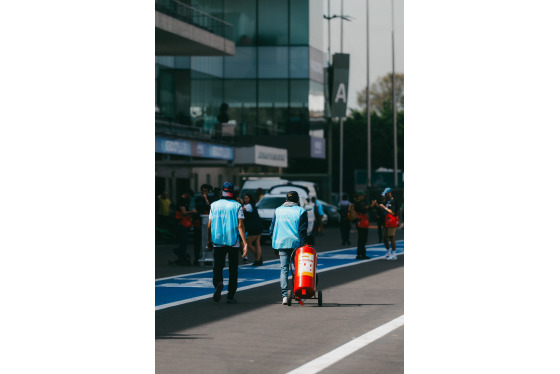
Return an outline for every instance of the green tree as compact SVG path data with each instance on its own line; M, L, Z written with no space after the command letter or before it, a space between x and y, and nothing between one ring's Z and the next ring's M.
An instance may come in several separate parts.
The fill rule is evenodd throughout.
M371 84L370 89L370 108L377 113L381 114L385 100L386 101L392 102L392 73L388 73L387 75L379 78L376 82ZM404 74L397 73L395 76L396 98L396 106L398 111L404 109ZM366 110L366 86L360 92L358 92L357 101L360 110Z

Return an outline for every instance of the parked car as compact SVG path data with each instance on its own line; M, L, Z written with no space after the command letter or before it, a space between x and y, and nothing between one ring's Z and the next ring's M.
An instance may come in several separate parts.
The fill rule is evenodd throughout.
M323 224L327 224L336 225L340 223L340 215L336 206L333 205L321 200L316 200L322 205L325 215L324 213L323 220Z
M286 191L282 188L271 188L269 193L265 194L261 200L257 204L258 209L263 225L263 231L261 235L261 242L263 243L270 239L270 227L275 209L279 207L286 202L286 194L290 191L297 191L300 198L300 205L307 211L308 217L308 228L307 233L309 242L313 244L313 227L315 220L313 212L313 204L308 199L307 191L300 187L292 185Z

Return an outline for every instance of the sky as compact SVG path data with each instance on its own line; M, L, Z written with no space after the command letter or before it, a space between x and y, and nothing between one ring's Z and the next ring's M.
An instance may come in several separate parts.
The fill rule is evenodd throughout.
M344 21L342 51L341 50L341 31L340 18L331 19L331 54L338 53L350 53L350 68L348 92L348 108L358 108L357 101L357 93L367 86L367 33L366 0L345 0L343 6L343 15L353 17L351 21ZM369 66L370 85L380 77L392 72L391 7L391 0L379 0L373 1L369 0ZM395 70L398 73L404 73L404 0L394 0ZM330 0L331 15L341 15L341 0ZM328 23L326 19L323 24L324 32L324 52L328 50ZM328 0L323 0L324 15L328 14Z

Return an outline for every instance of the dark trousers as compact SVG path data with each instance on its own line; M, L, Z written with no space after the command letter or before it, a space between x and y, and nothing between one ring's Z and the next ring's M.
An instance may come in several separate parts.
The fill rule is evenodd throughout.
M367 242L368 236L368 228L361 228L357 228L358 233L357 254L359 256L365 256L366 254L366 249L365 247Z
M223 282L223 269L225 266L225 258L228 254L229 264L229 274L228 293L227 298L232 300L237 289L238 280L239 248L237 247L225 246L223 247L214 247L214 252L213 284L216 288L219 282Z
M350 241L349 238L351 225L350 221L346 218L341 218L340 225L341 236L342 242L346 243Z

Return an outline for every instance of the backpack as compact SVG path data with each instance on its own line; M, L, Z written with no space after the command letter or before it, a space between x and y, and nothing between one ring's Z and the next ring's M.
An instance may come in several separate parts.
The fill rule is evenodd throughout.
M354 204L350 204L350 206L347 215L348 220L352 222L358 220L358 213L356 212Z

